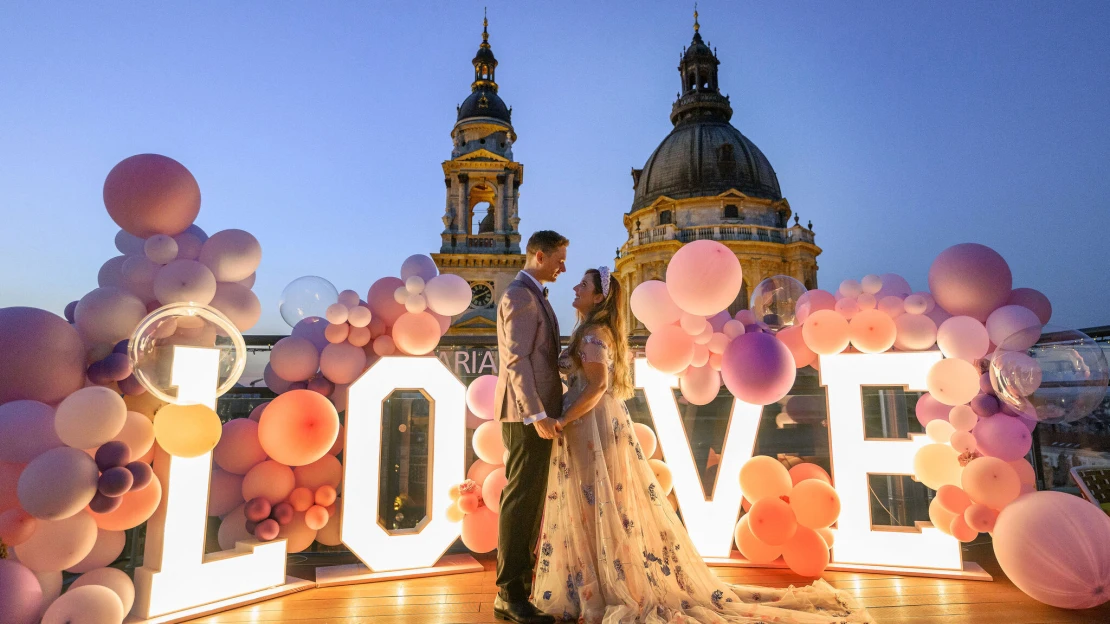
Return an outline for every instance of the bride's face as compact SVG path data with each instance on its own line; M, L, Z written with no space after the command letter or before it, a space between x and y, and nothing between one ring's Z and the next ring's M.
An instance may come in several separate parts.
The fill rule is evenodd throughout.
M574 308L584 315L588 314L592 310L603 301L603 295L595 290L595 281L590 273L586 273L578 284L573 289L575 294L575 298L572 304Z

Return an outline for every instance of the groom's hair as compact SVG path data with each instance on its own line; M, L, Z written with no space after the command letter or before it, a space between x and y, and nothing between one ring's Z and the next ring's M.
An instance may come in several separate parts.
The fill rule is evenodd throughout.
M551 254L561 247L569 245L569 240L557 232L550 230L540 230L532 234L527 243L526 251L529 256L541 251L546 254Z

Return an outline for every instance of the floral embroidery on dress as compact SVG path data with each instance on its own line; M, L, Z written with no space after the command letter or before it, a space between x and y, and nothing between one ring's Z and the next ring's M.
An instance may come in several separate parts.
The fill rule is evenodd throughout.
M582 485L582 491L589 505L594 505L595 503L594 489L592 485Z
M617 573L617 580L624 580L626 578L622 563L619 559L613 561L614 567Z
M722 590L718 589L712 593L711 597L711 601L715 608L719 610L722 608L721 601L724 595Z
M541 549L542 556L548 557L552 555L554 550L553 545L549 542L544 542Z

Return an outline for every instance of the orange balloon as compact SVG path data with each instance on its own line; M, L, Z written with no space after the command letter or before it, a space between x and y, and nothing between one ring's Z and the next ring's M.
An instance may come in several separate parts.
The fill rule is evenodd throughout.
M816 464L810 463L802 463L791 467L788 471L793 485L796 486L799 482L809 479L819 479L831 485L831 476L821 467Z
M955 515L950 526L950 532L955 538L961 542L968 543L972 541L978 536L978 532L974 529L970 528L962 514Z
M424 355L430 353L438 345L440 337L440 325L438 320L428 312L424 311L416 313L408 312L401 315L392 328L392 336L397 347L410 355Z
M739 478L741 487L744 497L753 502L766 498L777 498L789 495L792 486L790 474L784 466L777 460L768 456L759 455L753 457L744 463L740 471Z
M90 510L90 514L100 529L112 531L120 531L133 528L147 521L158 507L162 497L162 488L158 476L154 475L149 485L141 490L128 492L122 496L122 503L117 509L105 514L98 514Z
M937 492L936 497L947 511L954 514L962 514L972 503L971 499L963 489L956 485L948 484L942 486Z
M292 520L290 523L280 527L278 539L286 538L287 542L286 548L288 553L293 553L300 552L308 548L315 541L317 534L317 530L309 528L306 522L306 512L295 512Z
M648 462L655 475L656 479L661 487L663 495L669 495L673 488L673 475L669 467L662 461L658 459L649 459Z
M929 506L929 518L934 527L946 534L951 535L950 529L952 520L956 515L950 512L941 505L939 498L934 497Z
M467 514L462 521L462 528L461 535L463 543L467 548L476 553L482 553L489 552L496 548L498 543L498 524L499 516L487 507L482 507L473 513Z
M295 482L293 471L287 466L272 460L268 460L257 465L244 476L243 485L243 497L246 502L259 497L266 499L272 505L282 502L288 497L294 488Z
M289 466L301 466L313 463L329 453L338 436L339 420L335 407L326 397L307 389L290 390L271 401L259 419L259 440L262 447L271 458Z
M187 229L199 214L201 198L199 186L191 173L176 160L157 154L140 154L125 159L113 167L104 182L103 199L109 215L123 230L144 239L156 234L177 235Z
M318 505L312 505L305 513L305 524L310 530L318 531L326 526L329 520L329 516L325 507Z
M763 498L753 503L750 511L745 517L749 518L749 526L753 535L766 545L773 546L781 546L793 537L799 527L794 513L789 504L777 498Z
M168 453L175 456L187 458L197 457L214 449L222 436L222 426L219 417L214 410L204 405L184 405L170 404L159 410L154 420L154 430L157 442Z
M224 424L222 435L213 452L213 458L216 464L227 472L242 475L267 458L258 437L258 424L248 418L238 418Z
M803 328L799 325L784 328L775 335L792 353L797 368L803 368L812 364L818 355L806 345L803 335Z
M1017 472L1005 461L992 457L978 457L967 464L963 472L961 482L964 490L974 502L983 504L998 512L1020 495L1021 483Z
M307 488L299 487L293 490L288 497L288 501L292 506L295 512L307 512L314 504L314 493Z
M329 454L310 464L293 468L297 487L304 487L310 490L315 491L322 486L327 485L337 489L342 479L343 468L338 459Z
M737 525L734 532L734 538L737 546L742 555L752 563L761 564L769 563L779 558L782 550L780 546L772 546L764 543L752 533L749 523L750 519L748 515L743 515Z
M822 538L830 549L834 545L835 539L835 534L831 528L826 527L824 528L817 529L817 532Z
M783 547L783 559L791 570L799 575L807 577L818 577L828 565L830 560L829 548L822 537L815 530L799 525L795 534Z
M332 447L327 453L333 456L338 456L343 450L345 442L345 430L343 425L341 423L336 440Z
M880 353L888 350L893 346L897 335L897 329L894 321L886 314L876 309L864 310L853 316L849 324L850 342L855 348L864 353Z
M324 485L317 489L314 495L314 501L316 505L327 507L333 504L337 498L337 492L331 485Z
M963 514L964 519L970 529L980 532L993 532L999 513L983 504L975 503L966 508Z
M808 348L820 355L829 355L840 353L849 345L850 339L849 323L842 315L833 310L818 310L809 315L802 326L802 336Z
M329 511L329 519L324 528L318 531L316 537L316 541L321 544L329 546L337 546L342 543L341 536L342 520L341 515L337 515Z
M456 503L452 503L447 509L446 516L449 521L455 523L460 522L464 519L465 515Z
M478 459L470 466L467 472L467 479L475 481L480 487L491 472L500 467L500 464L491 464Z
M834 523L839 516L841 504L838 495L831 485L819 479L810 479L801 482L794 487L790 495L790 506L799 525L815 530L827 527Z

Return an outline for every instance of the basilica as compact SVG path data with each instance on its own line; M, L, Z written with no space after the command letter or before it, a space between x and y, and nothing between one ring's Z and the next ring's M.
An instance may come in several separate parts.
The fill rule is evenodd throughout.
M645 280L664 279L668 261L685 242L707 239L718 241L733 251L741 262L745 284L731 311L747 308L750 290L767 276L786 275L796 278L808 288L817 287L817 257L822 251L815 243L811 224L802 225L784 198L775 171L761 150L730 123L733 113L728 96L721 93L718 78L719 56L703 39L695 11L693 39L680 56L678 68L681 90L670 111L673 128L641 167L631 169L634 197L623 219L628 236L619 246L614 272L627 294ZM496 327L495 306L500 295L524 264L519 227L518 190L524 179L523 165L513 160L512 145L517 136L511 122L512 109L500 98L494 74L498 63L489 44L488 22L484 22L482 42L473 60L474 74L470 95L458 107L457 121L451 132L453 143L451 158L443 163L446 197L440 252L432 255L441 272L458 274L472 284L472 307L453 322L450 335L494 335ZM641 325L634 332L645 333Z

